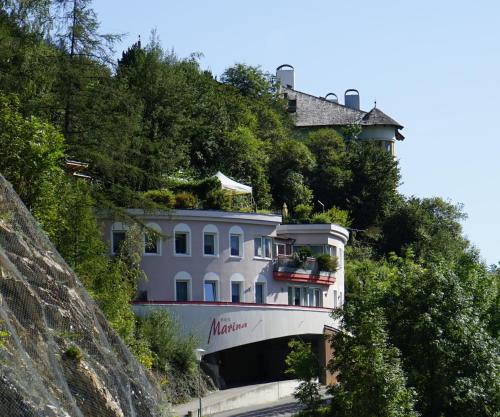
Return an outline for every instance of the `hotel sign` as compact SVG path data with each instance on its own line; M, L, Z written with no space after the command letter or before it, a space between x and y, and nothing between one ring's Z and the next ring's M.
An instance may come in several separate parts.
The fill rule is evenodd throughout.
M155 310L162 309L168 310L181 324L185 335L193 334L197 338L202 348L206 350L207 354L234 347L265 340L289 336L309 334L323 334L325 326L337 328L339 324L330 317L330 310L323 308L314 308L295 306L267 305L198 303L167 303L136 303L133 308L138 315L144 316Z

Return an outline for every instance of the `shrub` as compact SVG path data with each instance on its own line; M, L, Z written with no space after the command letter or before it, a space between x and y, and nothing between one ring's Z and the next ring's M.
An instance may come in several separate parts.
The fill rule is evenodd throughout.
M175 207L179 209L191 209L196 207L197 205L197 199L192 193L188 192L180 192L175 195Z
M311 223L316 224L329 224L334 223L346 227L350 225L350 221L348 215L348 211L339 209L334 206L325 212L319 213L314 214L311 219Z
M311 219L311 223L316 224L328 224L332 223L330 217L327 213L317 213L313 215Z
M328 254L322 254L315 257L318 265L318 269L321 271L335 272L337 270L338 266L338 261L337 257L333 257Z
M220 210L230 210L231 205L230 198L228 194L222 190L218 189L219 190L213 190L207 193L204 203L204 207L206 208Z
M307 258L312 256L312 252L310 248L308 247L300 247L298 251L293 254L294 260L296 265L298 266L302 266L306 262Z
M65 357L72 360L79 362L82 358L82 356L83 356L81 351L77 346L73 345L71 345L65 352Z
M144 192L143 196L147 199L155 203L159 204L168 208L173 208L176 203L176 198L170 190L164 189L162 190L151 190Z
M305 204L298 204L298 205L294 207L293 213L294 215L293 217L299 222L308 222L313 208L311 205Z

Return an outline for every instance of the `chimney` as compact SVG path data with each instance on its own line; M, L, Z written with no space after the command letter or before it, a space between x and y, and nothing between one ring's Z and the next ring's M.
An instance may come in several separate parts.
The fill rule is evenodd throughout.
M294 70L293 66L287 64L283 64L276 69L276 76L277 78L280 82L282 86L292 89L294 89Z
M325 96L325 100L336 103L338 103L338 96L334 93L329 93Z
M354 89L349 89L345 91L344 100L345 106L348 107L359 110L360 108L360 99L358 90Z

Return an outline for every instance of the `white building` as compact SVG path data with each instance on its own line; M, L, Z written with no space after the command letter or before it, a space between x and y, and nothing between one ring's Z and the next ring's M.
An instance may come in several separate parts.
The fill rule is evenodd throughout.
M394 148L395 142L405 140L400 131L403 126L376 107L367 112L360 109L360 96L357 89L347 89L344 94L344 105L340 104L338 97L335 93L329 93L322 97L318 97L299 91L295 89L295 74L293 66L284 64L277 68L276 75L281 84L281 91L283 96L288 102L288 112L292 113L292 118L297 129L326 128L332 128L342 133L342 129L355 123L361 127L361 133L356 137L360 140L374 142L391 154L395 154Z
M175 315L186 333L193 333L198 337L200 345L207 353L204 360L220 385L284 379L284 358L288 352L287 344L291 337L300 337L311 341L317 353L325 364L332 354L324 336L338 329L338 324L330 317L331 309L342 306L344 297L344 280L343 255L349 232L342 227L332 224L282 224L281 216L264 214L197 210L174 210L170 212L145 213L139 210L130 210L131 213L160 235L152 239L145 236L145 246L142 266L148 277L140 286L140 298L134 303L137 314L145 315L156 309L166 309ZM292 255L305 245L313 254L327 254L338 259L338 268L334 271L322 271L314 257L299 261ZM105 233L109 240L111 251L116 250L127 229L126 223L110 221L106 223Z

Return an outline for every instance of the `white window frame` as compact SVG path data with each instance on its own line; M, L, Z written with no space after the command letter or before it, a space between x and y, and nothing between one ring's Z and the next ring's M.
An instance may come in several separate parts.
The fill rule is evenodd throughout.
M232 226L229 230L229 257L235 259L243 259L244 257L244 234L242 229L238 226ZM231 252L231 237L233 236L239 236L239 255L232 255Z
M188 300L186 301L192 301L192 279L191 275L187 272L185 271L181 271L176 274L173 281L174 281L174 295L175 301L180 301L178 300L177 299L177 282L187 282L187 286Z
M215 300L212 302L216 302L220 301L220 281L219 277L216 273L210 272L209 272L205 274L203 281L203 301L209 302L211 302L206 300L205 287L205 283L208 282L215 282Z
M244 288L245 280L242 274L238 273L233 273L230 278L229 295L229 301L232 302L232 284L235 283L239 283L240 292L239 297L239 303L244 303L245 301L245 290Z
M256 278L256 279L254 283L254 302L257 303L257 293L256 289L258 284L263 286L263 290L263 295L262 293L263 299L263 303L261 304L267 304L267 280L265 276L261 274L259 274Z
M317 286L295 285L288 285L287 295L290 288L292 289L292 301L296 300L295 299L295 294L296 288L299 288L300 293L299 300L300 300L298 305L289 303L288 305L298 306L305 307L317 307L315 308L323 307L323 292L321 288ZM317 298L319 302L319 306L311 305L310 301L310 293L315 291L317 291ZM288 302L290 301L288 298Z
M218 257L219 255L219 233L218 229L215 225L209 224L205 226L204 227L202 233L202 253L204 257ZM214 235L214 254L209 254L205 253L205 235L208 235L206 234Z
M175 225L173 232L173 252L174 256L179 257L190 257L191 255L191 230L189 226L183 223L182 223ZM185 233L187 236L186 248L187 252L185 253L177 253L176 248L176 234L179 233Z
M148 230L146 230L144 234L143 233L144 239L144 248L143 255L146 256L161 256L162 252L162 237L161 239L162 230L160 226L158 224L154 223L147 223L146 225L146 229L150 229L159 234L157 237L156 245L157 249L157 251L153 253L147 253L146 250L146 239Z
M272 237L268 236L256 236L254 239L254 258L257 259L264 259L268 260L273 258L273 241ZM260 243L262 250L262 256L256 255L255 250L256 252L255 241L259 239L260 239ZM266 247L265 243L266 241L270 241L270 255L269 257L265 256L265 251Z
M111 254L115 255L118 253L114 251L114 233L117 232L122 232L126 233L129 229L128 225L122 222L114 222L111 227L110 232L110 239L111 245L110 250Z

